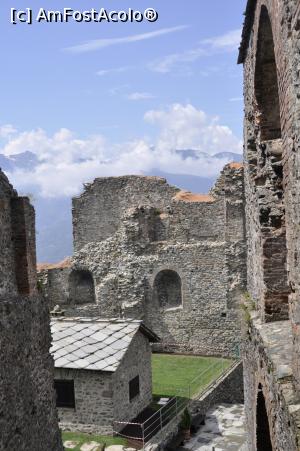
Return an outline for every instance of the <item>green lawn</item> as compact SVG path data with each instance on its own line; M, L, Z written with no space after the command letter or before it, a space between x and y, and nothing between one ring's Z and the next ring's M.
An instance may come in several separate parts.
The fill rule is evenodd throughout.
M227 368L232 364L232 360L227 360L211 357L206 357L160 354L153 354L152 359L153 395L155 396L179 396L187 398L199 393L222 373L222 368ZM198 380L191 383L196 377ZM198 379L197 377L202 374Z
M77 446L71 450L74 451L80 451L80 447L85 443L94 442L101 444L106 444L107 446L112 445L127 445L127 441L123 438L107 436L93 435L81 433L67 432L62 431L62 436L63 442L70 441L79 442Z

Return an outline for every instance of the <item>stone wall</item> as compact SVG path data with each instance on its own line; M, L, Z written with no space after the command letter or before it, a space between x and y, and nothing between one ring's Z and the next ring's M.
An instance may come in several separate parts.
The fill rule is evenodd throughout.
M0 299L0 436L0 449L15 451L38 451L45 449L52 451L62 450L61 438L58 428L58 423L53 386L53 361L49 354L51 336L50 335L48 309L43 298L36 296L28 298L8 296Z
M248 287L253 298L257 301L262 317L267 321L286 319L288 315L288 296L290 291L287 280L287 261L285 199L286 194L283 179L283 156L286 151L284 143L284 130L278 111L277 124L275 118L268 123L263 121L268 112L269 104L283 103L279 96L282 92L281 77L276 75L279 62L278 53L284 38L279 38L278 10L273 12L276 3L259 1L257 4L252 36L244 66L245 121L244 125L245 143L245 158L246 166L245 175L246 207L248 247ZM267 77L273 89L267 90L263 83L263 79ZM274 19L272 28L270 22L270 17ZM274 106L273 113L277 110Z
M295 451L300 449L300 431L299 427L300 411L299 396L294 387L292 375L292 335L289 321L282 321L275 323L262 324L257 312L252 312L250 321L245 322L243 353L246 423L248 431L248 450L262 450L257 444L257 438L264 413L258 403L258 396L262 394L265 401L267 417L270 431L269 435L274 450L287 451ZM266 444L268 438L265 430L264 438Z
M70 268L55 268L53 269L41 269L38 273L39 284L42 289L46 299L49 303L50 309L57 305L66 304L70 303L69 283L69 279L71 271Z
M295 401L298 395L293 390L300 380L300 282L298 257L299 253L300 222L299 209L300 192L299 177L299 123L299 103L300 89L299 80L300 6L297 0L248 0L245 23L239 61L244 63L244 86L245 108L244 134L245 142L245 177L246 221L248 252L248 291L257 315L255 324L245 315L250 327L245 340L244 363L246 412L249 436L248 443L251 450L262 450L261 433L262 429L271 431L265 434L265 447L283 450L299 449L297 425L298 418L292 420L289 416L300 408ZM284 343L290 347L281 356L282 361L286 358L285 354L294 352L294 372L289 368L288 379L279 381L274 372L273 357L275 352L270 346L270 339L277 340L275 350ZM284 319L288 330L293 329L294 340L291 335L281 336L281 325ZM266 340L262 339L270 328L273 336ZM265 416L264 424L259 420ZM292 398L294 405L289 407ZM260 414L255 414L260 407ZM289 360L288 367L293 365Z
M62 450L62 445L58 425L53 386L53 362L49 354L50 340L49 312L45 301L37 292L36 280L34 211L27 198L19 198L4 175L0 170L0 319L0 449L16 451L38 451L45 449L52 451Z
M0 170L0 217L1 239L0 244L1 248L0 257L0 296L6 296L9 292L12 296L17 293L17 289L15 269L14 248L13 249L12 234L11 211L11 198L17 196L17 194L13 189L5 175Z
M187 352L211 355L232 355L239 341L238 303L246 282L245 245L243 197L243 169L240 164L227 165L210 195L199 195L181 191L168 185L164 179L133 176L102 179L96 179L73 204L75 252L70 269L57 273L53 270L41 278L51 305L59 302L66 311L66 315L78 315L110 317L141 318L159 335L162 341L159 349L166 351ZM89 272L94 279L95 303L84 305L74 304L71 298L70 273L80 270ZM173 275L181 289L177 290L176 299L171 298L176 291L170 286L158 292L160 276L162 271ZM54 288L56 275L58 277L57 288L65 281L61 296L49 288L49 280ZM105 212L100 218L95 211ZM81 237L90 241L86 245ZM99 230L94 229L99 222Z
M108 373L95 371L66 369L61 369L55 368L55 379L62 380L74 380L75 402L75 409L71 408L58 408L58 412L60 427L63 430L111 435L113 431L113 418L114 412L113 399L114 382L113 373Z
M92 242L102 241L112 236L118 229L121 224L121 219L128 208L136 206L140 204L148 206L154 204L158 209L166 207L173 196L179 191L177 188L169 186L164 178L154 177L125 176L121 177L97 178L92 184L85 184L85 189L82 195L73 199L73 226L74 250L78 251L85 245ZM145 183L148 187L145 191Z
M12 231L12 239L14 247L15 270L17 282L18 292L26 296L36 293L37 287L36 256L35 229L35 213L34 209L30 204L28 198L21 197L11 198Z
M192 415L203 414L204 416L212 406L224 403L233 404L239 404L244 402L243 366L240 361L220 378L202 395L197 399L192 400L190 404L190 411Z
M152 377L151 354L151 347L148 339L139 331L132 341L121 363L114 376L113 390L114 418L115 421L131 421L151 403L152 399ZM129 381L137 376L139 376L140 388L140 395L136 397L130 402L129 397Z
M79 370L59 368L55 368L55 379L68 380L74 380L75 402L75 408L58 408L60 427L64 430L77 431L110 435L113 431L122 429L123 425L114 424L114 421L127 422L131 421L145 408L152 402L151 349L148 339L139 331L132 341L116 372L112 373L97 371ZM130 402L129 397L129 381L137 376L140 380L140 394Z

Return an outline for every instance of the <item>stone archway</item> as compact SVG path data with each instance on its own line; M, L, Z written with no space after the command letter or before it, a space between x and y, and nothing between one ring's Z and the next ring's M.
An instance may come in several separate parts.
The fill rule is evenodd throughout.
M262 141L278 139L281 138L281 129L280 110L278 86L277 68L276 63L272 27L268 11L266 7L262 6L261 11L258 36L256 60L255 79L255 94L259 115L258 120L260 131Z
M182 307L182 286L181 279L179 275L176 271L166 269L159 272L156 276L154 282L153 290L154 294L154 298L157 302L159 306L166 309L171 308Z
M257 451L273 451L271 440L269 422L264 396L261 384L258 389L257 401L256 414L256 431Z

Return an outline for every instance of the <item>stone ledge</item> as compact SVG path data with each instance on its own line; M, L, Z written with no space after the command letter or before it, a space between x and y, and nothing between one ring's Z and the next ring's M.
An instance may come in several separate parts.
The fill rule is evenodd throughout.
M262 323L257 311L250 313L249 330L252 342L254 339L258 345L262 347L267 363L268 371L272 373L274 379L280 387L281 394L285 402L290 417L293 424L299 449L300 449L300 398L299 394L295 388L292 366L293 350L293 340L290 320L281 321L270 323Z

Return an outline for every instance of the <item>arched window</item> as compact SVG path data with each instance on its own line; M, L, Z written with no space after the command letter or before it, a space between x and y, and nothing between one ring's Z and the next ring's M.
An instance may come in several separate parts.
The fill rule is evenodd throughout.
M258 390L256 415L257 445L257 451L271 451L273 450L271 441L269 425L268 417L265 403L265 399L263 394L261 384Z
M74 304L82 304L95 303L95 294L94 281L92 275L89 271L85 270L75 270L71 272L69 279L69 284L70 302Z
M163 270L157 274L154 283L154 297L158 303L159 306L167 309L172 308L180 307L182 304L182 289L180 276L174 271L170 270Z
M261 138L262 141L271 140L281 138L280 106L279 101L277 72L272 29L267 7L262 6L260 20L258 36L256 61L255 80L255 92L258 110L258 121L260 126Z

